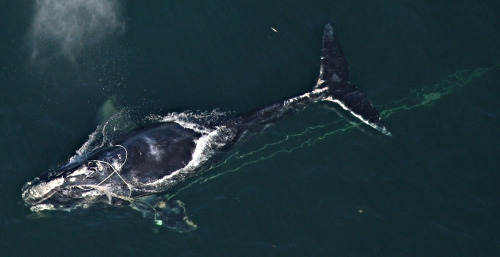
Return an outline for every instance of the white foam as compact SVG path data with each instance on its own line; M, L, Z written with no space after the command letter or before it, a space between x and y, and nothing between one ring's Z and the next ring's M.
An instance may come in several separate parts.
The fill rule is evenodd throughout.
M68 162L65 166L78 162L84 161L90 153L103 147L107 144L113 139L122 134L132 129L135 125L130 119L129 110L126 108L124 108L109 118L105 123L98 126L95 131L90 134L86 142L77 150L75 155L70 158Z
M209 112L194 112L188 111L180 113L170 113L164 116L154 115L149 115L146 120L142 125L152 122L164 123L167 122L173 122L178 124L184 128L189 129L201 134L201 137L195 141L196 146L193 152L191 161L184 167L157 181L145 185L152 186L161 186L168 183L168 180L176 176L183 176L193 171L205 163L214 153L218 149L222 147L229 141L233 139L235 135L234 129L223 126L216 126L210 127L205 124L216 123L226 117L227 113L214 110ZM116 137L118 133L112 133L116 130L109 132L108 126L116 126L124 117L127 118L127 112L123 111L114 116L104 124L98 126L94 132L89 135L89 139L77 150L75 155L71 158L66 166L76 162L84 161L90 153L103 147ZM155 149L150 149L157 159L162 153L155 153ZM122 163L112 163L117 170ZM114 124L110 124L113 120Z
M159 180L146 184L146 185L155 187L168 185L169 180L179 176L185 177L204 164L214 153L218 149L224 146L228 142L234 138L236 134L234 130L225 126L217 126L214 128L209 128L199 123L198 122L209 118L213 118L217 119L224 114L217 111L214 111L210 113L195 114L190 112L176 113L171 113L163 117L157 117L153 118L162 122L174 122L185 128L190 129L202 134L202 135L199 139L195 140L196 147L192 154L192 159L187 165L180 169L175 171ZM196 120L197 122L193 122L192 120Z

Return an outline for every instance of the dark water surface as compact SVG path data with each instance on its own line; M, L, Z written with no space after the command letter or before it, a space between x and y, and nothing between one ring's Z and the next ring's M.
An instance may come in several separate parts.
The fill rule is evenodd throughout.
M0 130L0 252L2 256L500 256L500 71L500 1L300 1L182 1L124 1L42 0L1 3ZM70 158L97 126L96 117L100 105L114 96L121 106L130 108L140 114L165 114L171 111L220 109L242 113L307 91L315 84L319 69L319 56L323 26L332 21L350 65L351 81L363 90L376 105L394 136L389 138L366 126L355 127L332 111L332 104L319 103L296 116L268 129L254 140L238 147L236 154L198 180L191 180L178 186L174 198L184 201L189 215L199 228L186 235L156 226L133 210L112 208L85 212L31 214L21 201L21 188L26 182Z

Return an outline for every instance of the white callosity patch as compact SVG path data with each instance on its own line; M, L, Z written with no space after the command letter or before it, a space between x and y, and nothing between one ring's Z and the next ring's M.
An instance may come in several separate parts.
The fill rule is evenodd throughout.
M57 209L51 204L38 204L40 205L35 205L30 207L30 210L33 212L38 212L46 210L51 211L53 211Z
M91 191L83 192L81 196L83 197L81 198L87 198L91 196L101 196L102 194L103 193L98 190L89 190Z
M49 193L53 191L53 189L54 189L60 186L64 183L64 178L58 178L47 182L42 182L26 191L27 195L26 195L22 197L26 199L29 198L36 200L46 198Z
M126 159L123 158L121 154L118 154L117 157L112 159L111 164L112 167L115 172L119 172L124 164L126 160ZM105 163L107 162L103 162L99 161L98 164L103 165L107 164ZM98 166L100 171L104 169L104 167ZM123 149L127 150L124 148L123 148ZM122 145L121 147L123 147Z

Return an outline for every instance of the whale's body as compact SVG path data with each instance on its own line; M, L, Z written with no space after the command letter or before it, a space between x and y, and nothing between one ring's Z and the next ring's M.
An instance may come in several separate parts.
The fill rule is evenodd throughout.
M22 190L23 199L33 212L48 210L61 210L68 211L109 205L118 206L130 206L143 212L145 216L153 218L158 224L184 231L190 231L196 227L185 215L183 204L179 201L164 202L156 196L182 181L201 173L224 157L243 135L250 135L261 130L266 126L298 112L317 101L332 101L337 103L361 120L386 135L391 135L380 120L379 114L365 94L349 82L348 65L340 46L333 35L333 28L326 24L322 43L320 76L317 83L310 92L268 106L248 115L232 118L223 119L211 124L188 124L174 120L161 122L133 130L127 134L115 139L108 145L89 155L87 159L64 166L59 170L27 183Z

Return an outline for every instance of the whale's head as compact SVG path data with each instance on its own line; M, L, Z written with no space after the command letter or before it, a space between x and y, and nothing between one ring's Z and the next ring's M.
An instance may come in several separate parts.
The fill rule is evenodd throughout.
M34 212L46 210L58 210L69 211L77 209L82 209L91 207L101 203L120 205L120 197L125 198L129 196L130 190L127 185L120 180L120 176L113 176L121 167L124 157L115 151L107 152L107 154L113 158L103 158L102 155L98 158L90 158L84 161L74 163L64 166L58 170L53 172L49 172L43 176L25 184L22 189L22 197L27 206ZM120 192L126 192L124 197Z
M73 157L71 162L28 183L22 189L22 197L27 206L34 212L46 210L56 210L69 211L93 207L102 207L107 205L120 206L128 205L143 196L164 192L168 188L182 180L188 175L196 174L196 168L201 168L206 160L204 151L211 150L211 145L200 139L202 134L174 123L161 123L134 130L103 147L87 154Z

